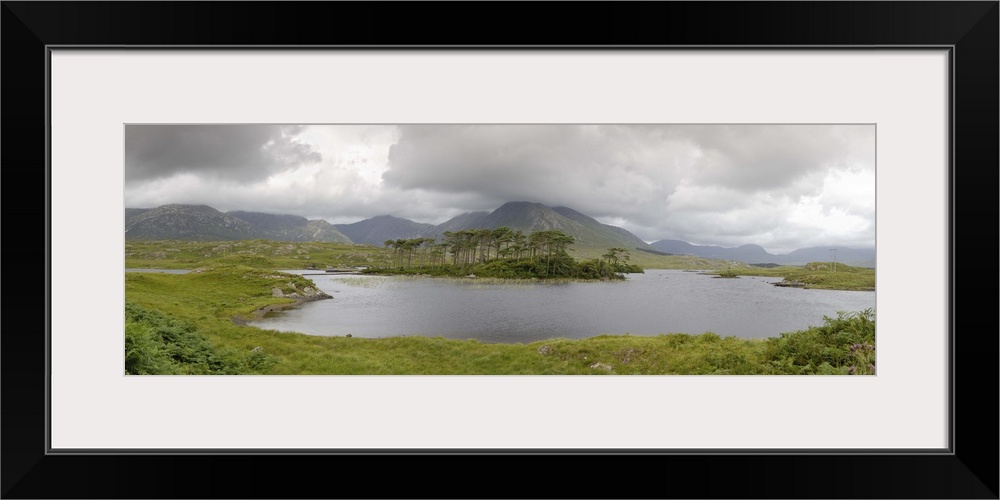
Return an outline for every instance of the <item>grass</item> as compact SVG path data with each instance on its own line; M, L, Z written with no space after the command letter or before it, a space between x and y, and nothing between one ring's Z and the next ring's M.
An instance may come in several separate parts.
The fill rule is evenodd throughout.
M397 337L377 339L313 336L262 329L234 324L233 317L246 317L264 306L294 302L272 296L273 287L288 293L313 285L307 278L230 262L221 256L223 264L188 274L126 273L126 370L134 374L241 374L470 375L741 374L862 374L874 371L874 315L870 310L824 318L824 325L767 339L723 338L711 332L698 335L679 333L654 336L608 335L578 340L555 339L527 344L495 344L430 337Z
M305 269L311 266L321 270L327 267L355 267L360 266L393 267L393 259L386 249L369 245L360 245L320 242L283 242L264 240L209 242L170 240L159 241L129 241L125 242L125 268L190 269L229 264L237 264L270 269ZM731 266L746 264L679 255L657 255L631 249L629 263L652 269L724 269ZM576 260L596 259L607 252L607 248L574 247L569 248L569 254Z
M749 267L734 267L711 273L724 277L731 278L741 276L778 276L783 277L784 281L799 284L804 288L868 291L875 290L876 274L874 269L849 266L841 263L825 262L813 262L802 266L781 266L769 268Z
M259 240L208 242L168 240L164 241L128 241L125 245L125 268L187 269L232 264L274 269L305 269L313 266L320 270L329 267L387 265L391 262L384 249L368 245L356 245L321 242L306 242L302 243Z

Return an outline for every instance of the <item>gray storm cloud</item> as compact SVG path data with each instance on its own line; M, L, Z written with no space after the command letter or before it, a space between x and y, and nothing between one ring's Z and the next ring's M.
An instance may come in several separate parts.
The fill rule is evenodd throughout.
M387 185L403 189L420 189L445 193L473 193L482 199L497 202L520 200L570 206L598 216L620 213L622 209L637 202L654 200L659 193L674 187L671 161L683 145L666 137L656 144L649 144L645 135L663 135L666 131L656 128L584 125L419 125L400 127L399 140L388 150L389 170L382 175ZM644 143L642 148L633 147L640 142Z
M874 165L874 127L870 125L704 125L682 127L677 133L686 139L699 153L691 172L691 177L701 183L719 185L743 191L750 191L788 189L798 180L836 165Z
M874 168L874 126L866 125L416 125L400 127L399 139L389 150L389 170L383 174L385 184L402 189L421 189L446 193L475 193L485 200L497 201L522 199L556 205L567 205L597 217L624 217L638 226L657 227L663 222L662 209L681 197L677 190L684 185L741 193L780 192L788 197L810 195L822 188L825 174L830 168ZM739 208L743 196L723 196L708 200L716 214Z
M425 189L443 192L475 192L491 199L508 199L513 196L552 197L554 184L568 181L573 171L589 170L610 154L604 141L586 140L591 130L585 127L568 127L537 125L417 125L400 127L399 140L389 148L389 170L382 176L386 183L405 189Z
M131 125L125 128L126 206L145 207L168 203L203 203L222 209L267 211L325 218L332 222L352 222L379 215L391 215L436 224L466 211L492 210L509 201L529 201L572 208L610 224L621 226L646 240L679 239L693 243L732 246L754 243L776 251L827 244L872 246L875 238L875 125L615 125L312 125L305 127L262 125L245 126Z
M168 177L181 173L192 173L226 180L249 181L260 179L282 169L318 162L322 159L321 154L310 145L295 139L305 127L282 125L230 125L126 125L124 131L124 150L125 182L132 183Z

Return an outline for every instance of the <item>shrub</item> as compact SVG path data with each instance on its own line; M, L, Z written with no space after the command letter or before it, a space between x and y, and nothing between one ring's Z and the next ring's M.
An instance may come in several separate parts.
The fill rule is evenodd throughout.
M231 374L251 372L261 373L277 363L276 359L264 353L262 349L255 349L243 355L233 350L215 347L210 341L201 335L193 325L170 317L157 311L150 310L126 301L125 310L125 372L132 375L169 374Z
M818 373L824 363L838 372L848 372L851 365L855 366L854 373L874 373L875 343L875 328L874 313L871 308L855 313L838 312L837 318L824 317L824 325L796 332L784 333L770 340L769 352L772 365L783 367L791 373ZM857 367L863 363L863 371Z

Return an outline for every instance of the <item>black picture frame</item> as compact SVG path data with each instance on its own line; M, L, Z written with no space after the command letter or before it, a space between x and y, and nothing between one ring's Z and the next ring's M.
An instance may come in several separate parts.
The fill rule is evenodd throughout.
M997 320L992 308L971 300L995 295L998 146L998 18L999 2L719 2L555 3L544 9L537 3L111 2L2 2L2 7L2 164L8 179L7 232L8 293L3 295L9 325L2 337L2 494L4 498L159 498L454 497L671 498L998 498ZM235 48L267 46L343 46L542 47L786 46L791 47L950 47L952 79L951 257L952 438L949 453L919 454L723 454L365 453L351 455L251 454L94 454L54 455L47 452L47 350L50 234L48 214L47 47L178 46ZM362 469L386 476L384 482L361 481ZM864 423L863 414L848 418L841 433Z

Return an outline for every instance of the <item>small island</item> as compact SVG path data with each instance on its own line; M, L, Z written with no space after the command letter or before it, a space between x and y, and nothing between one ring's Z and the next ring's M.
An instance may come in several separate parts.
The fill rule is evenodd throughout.
M720 278L736 278L740 276L756 276L783 277L782 281L773 283L775 286L797 288L860 291L875 291L876 273L875 269L847 265L835 262L812 262L802 266L790 266L762 267L743 264L723 270L710 272Z
M402 239L384 247L332 243L255 240L237 241L130 241L125 244L127 268L190 269L187 273L125 272L125 368L127 374L491 374L829 374L862 375L874 373L874 310L840 312L805 330L780 332L766 339L723 337L711 332L694 334L669 332L654 336L611 334L576 340L559 338L527 343L498 344L424 336L375 338L327 337L263 330L246 324L261 315L319 300L338 300L321 291L307 275L288 274L281 269L360 269L361 273L441 276L537 280L615 280L645 269L630 263L628 252L616 247L603 251L581 249L589 258L577 260L569 256L573 243L555 233L534 236L533 242L551 241L532 250L509 243L472 243L471 230L455 232L450 244L468 241L437 256L435 245ZM792 279L807 279L806 273L873 275L872 269L817 265L762 268L741 263L716 261L716 273L737 276L786 276ZM676 269L707 268L685 256L654 256L664 268L675 261ZM525 247L533 236L538 232L525 235ZM653 259L640 253L636 259Z
M843 266L875 266L875 128L873 124L548 124L544 123L192 124L138 124L123 127L124 208L119 219L124 240L124 370L126 374L413 375L710 375L875 374L875 312L875 270Z
M619 247L609 248L600 258L577 261L567 252L576 239L557 230L534 231L527 234L502 226L495 229L468 229L444 232L444 240L439 242L433 238L420 238L389 240L385 241L388 265L368 267L361 272L367 274L418 275L452 277L511 279L530 279L621 280L626 273L643 273L643 267L628 263L630 255L627 249Z

